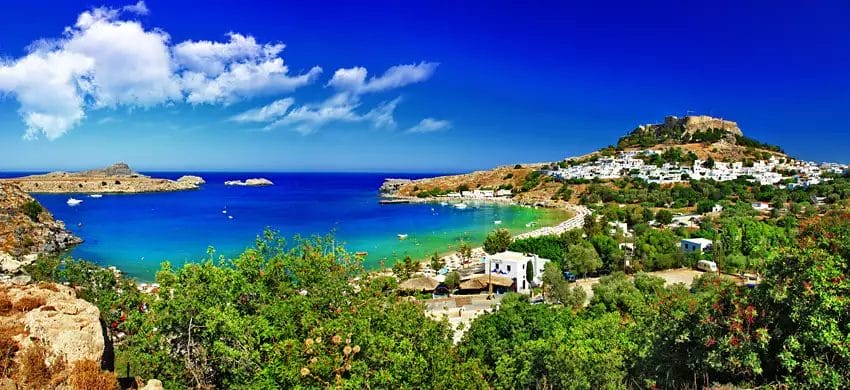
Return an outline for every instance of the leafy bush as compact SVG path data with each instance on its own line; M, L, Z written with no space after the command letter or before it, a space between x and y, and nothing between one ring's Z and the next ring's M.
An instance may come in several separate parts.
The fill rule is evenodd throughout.
M512 241L512 237L509 231L505 229L498 229L487 235L483 244L484 250L489 254L493 254L506 251L509 247Z
M39 216L44 210L42 206L35 200L31 200L23 205L22 209L23 213L29 217L33 222L39 222Z

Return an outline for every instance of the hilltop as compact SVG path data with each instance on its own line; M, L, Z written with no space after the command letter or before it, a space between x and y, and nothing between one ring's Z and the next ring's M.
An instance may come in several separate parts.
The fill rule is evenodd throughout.
M579 157L572 157L549 163L525 164L498 167L490 170L478 171L466 174L438 177L402 182L388 182L381 191L385 196L408 198L429 198L467 190L511 190L513 201L523 204L531 204L554 207L570 202L576 203L585 186L579 183L566 184L545 173L596 162L602 159L624 154L634 155L649 164L671 163L684 165L696 161L708 161L726 164L739 163L749 165L756 161L775 159L793 161L777 146L766 144L745 136L736 122L708 116L688 116L681 118L669 115L662 123L641 125L619 139L616 146L609 146Z
M197 176L184 176L176 180L153 178L134 171L123 161L102 169L96 169L77 172L68 172L60 171L43 174L0 180L0 182L6 182L16 184L27 193L135 193L176 191L197 189L205 181Z

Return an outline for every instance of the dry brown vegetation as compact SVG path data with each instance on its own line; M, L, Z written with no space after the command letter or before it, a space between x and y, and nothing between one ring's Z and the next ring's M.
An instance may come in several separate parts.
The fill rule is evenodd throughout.
M521 169L513 166L505 166L485 171L477 171L467 174L437 177L428 179L420 180L402 186L399 190L399 195L406 196L415 196L416 192L421 191L427 191L439 188L443 190L455 190L461 185L466 185L470 190L481 189L496 189L500 186L509 184L515 187L521 187L524 179L527 175L540 167L539 163L535 165L522 165Z
M0 291L0 315L5 315L9 313L13 310L13 304L8 296L5 291Z
M30 347L23 351L23 355L21 356L17 371L18 381L27 388L42 389L46 388L52 383L52 375L50 367L47 364L47 359L49 355L48 349L40 342L35 342Z
M41 296L32 296L28 295L21 298L12 305L14 309L22 312L26 312L42 306L46 303L45 298Z
M20 347L18 342L13 339L15 335L19 334L19 329L9 328L0 329L0 377L7 377L11 372L12 367L14 363L13 359Z
M52 283L44 282L42 281L37 284L38 288L43 289L49 290L54 292L58 292L60 291L56 284Z
M84 360L75 363L72 371L70 380L72 389L81 390L98 389L109 390L118 388L117 377L113 372L101 371L99 364L91 360Z

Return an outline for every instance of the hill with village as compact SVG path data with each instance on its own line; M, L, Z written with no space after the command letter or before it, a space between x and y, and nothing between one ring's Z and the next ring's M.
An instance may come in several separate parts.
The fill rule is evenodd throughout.
M611 145L585 155L548 163L520 164L464 174L405 181L390 180L380 189L383 196L412 199L452 198L457 199L510 199L515 203L552 207L564 206L568 203L577 203L590 182L607 182L611 186L616 186L615 179L634 178L661 185L686 184L692 180L704 180L726 181L745 178L763 185L769 184L790 186L815 184L820 182L822 173L840 173L847 167L837 164L821 164L794 159L786 154L780 147L761 142L746 136L735 121L707 116L667 117L662 123L641 125L619 139L616 145Z

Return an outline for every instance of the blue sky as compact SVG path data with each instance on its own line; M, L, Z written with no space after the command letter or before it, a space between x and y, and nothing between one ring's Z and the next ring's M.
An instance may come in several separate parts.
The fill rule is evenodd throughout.
M661 121L665 115L710 114L738 121L746 135L782 146L794 156L810 160L848 162L850 155L850 29L846 21L850 6L847 1L797 2L523 2L394 1L390 2L210 2L202 7L193 2L149 0L142 4L38 0L3 3L0 23L0 170L80 169L123 160L142 170L412 171L423 172L463 171L517 162L549 161L584 153L609 144L638 124Z

